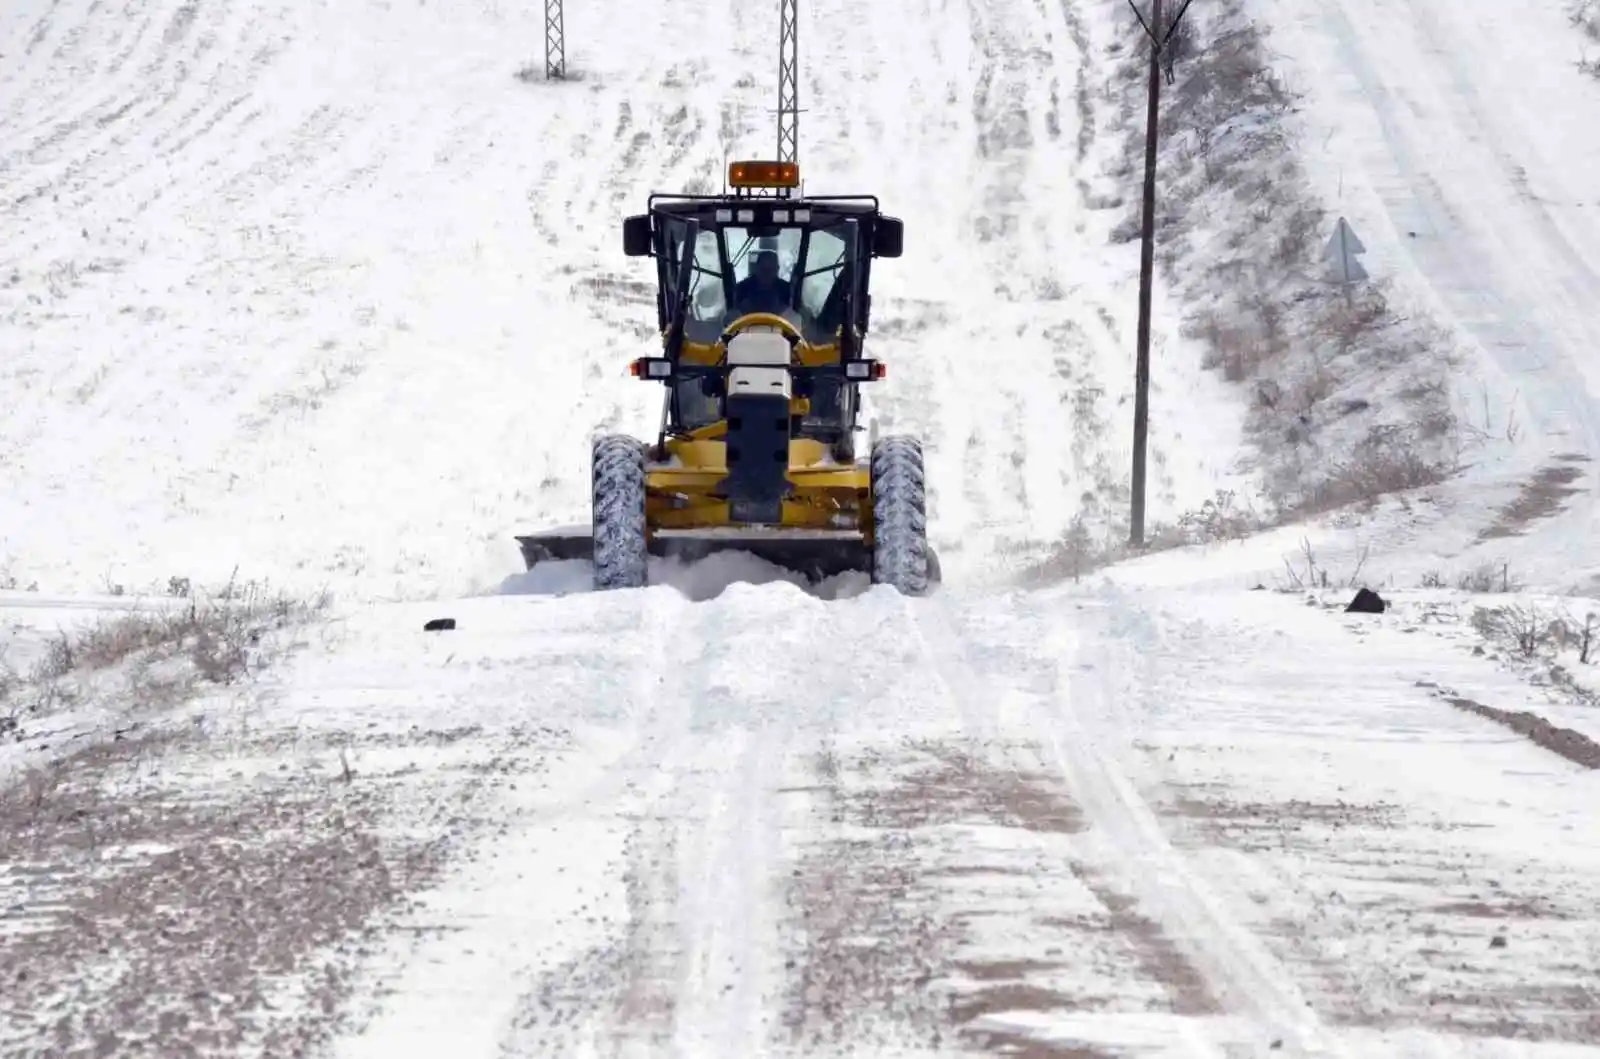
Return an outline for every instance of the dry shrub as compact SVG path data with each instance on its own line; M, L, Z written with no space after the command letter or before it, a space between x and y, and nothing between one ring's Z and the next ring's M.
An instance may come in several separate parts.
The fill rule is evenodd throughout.
M1570 0L1570 17L1573 24L1592 42L1600 45L1600 0ZM1593 76L1600 77L1600 58L1585 54L1577 63L1580 70Z
M1570 16L1572 23L1576 26L1591 40L1600 43L1600 0L1571 0Z
M1507 647L1523 658L1529 659L1567 646L1577 638L1566 617L1549 614L1537 605L1512 605L1503 607L1477 608L1470 619L1473 627L1484 639Z
M1271 483L1278 491L1273 498L1280 512L1293 512L1300 515L1316 515L1355 504L1370 503L1388 495L1437 484L1449 474L1452 468L1438 464L1422 454L1418 431L1398 427L1376 426L1356 447L1349 459L1332 459L1321 473L1304 479L1295 475L1296 467L1284 467L1286 473Z
M1178 518L1174 530L1183 537L1185 544L1204 544L1243 540L1263 527L1264 519L1247 501L1241 501L1233 490L1219 490L1213 497L1204 501L1198 510L1185 513Z
M1600 696L1589 681L1578 678L1567 663L1574 652L1579 666L1589 666L1596 662L1600 645L1600 616L1590 612L1579 618L1562 605L1524 602L1491 607L1476 607L1471 618L1471 625L1495 654L1522 671L1533 684L1549 688L1574 701L1590 706L1600 706Z
M1481 564L1471 570L1463 572L1456 578L1456 587L1463 591L1482 594L1487 593L1508 593L1520 590L1522 586L1521 580L1509 573L1509 564L1496 564L1491 562ZM1439 583L1426 587L1443 587L1443 578L1438 578Z
M1302 538L1299 560L1284 559L1285 573L1279 580L1279 591L1296 593L1311 590L1338 588L1358 588L1366 586L1362 574L1370 554L1370 548L1363 548L1350 572L1343 576L1337 575L1319 560L1309 539Z

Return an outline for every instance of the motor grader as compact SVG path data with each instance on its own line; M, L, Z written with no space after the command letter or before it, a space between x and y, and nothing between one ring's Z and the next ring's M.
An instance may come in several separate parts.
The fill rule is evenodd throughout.
M592 438L592 517L588 531L540 533L518 538L528 569L548 560L590 560L596 589L639 588L647 583L650 555L695 560L720 551L745 551L816 581L857 570L908 595L922 595L940 578L937 558L928 545L923 454L917 439L898 435L871 438L865 458L857 457L861 387L883 381L887 367L865 355L872 262L902 255L903 222L881 213L875 196L804 196L796 162L732 162L724 195L653 194L646 213L624 219L624 254L655 259L660 350L631 362L631 375L666 388L660 430L653 442L610 433Z

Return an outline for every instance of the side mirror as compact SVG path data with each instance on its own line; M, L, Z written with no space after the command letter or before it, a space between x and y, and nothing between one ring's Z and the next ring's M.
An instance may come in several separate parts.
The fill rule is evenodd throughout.
M874 232L872 253L874 257L885 258L898 258L902 255L903 245L903 222L897 218L881 216L877 219Z
M629 257L650 256L653 248L651 224L651 219L648 214L628 217L623 221L624 254Z

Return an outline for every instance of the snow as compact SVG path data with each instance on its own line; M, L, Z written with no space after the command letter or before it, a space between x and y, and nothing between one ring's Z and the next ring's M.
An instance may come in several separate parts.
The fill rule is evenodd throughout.
M27 403L0 427L8 574L49 592L161 588L173 576L208 585L239 576L378 599L470 593L516 571L506 537L587 516L587 435L598 429L653 431L660 392L621 371L649 339L648 265L620 256L620 220L653 190L717 182L724 154L768 150L769 18L713 1L611 17L608 5L573 14L573 83L524 83L511 76L542 39L539 13L495 5L233 5L199 11L179 35L162 29L180 8L170 0L124 21L91 18L86 0L6 16L42 40L0 66L11 100L5 167L17 237L0 250L7 382ZM938 510L934 542L976 577L999 551L1036 555L1058 537L1087 491L1113 507L1128 448L1118 411L1131 393L1132 302L1124 292L1137 260L1127 247L1100 251L1109 219L1084 207L1069 175L1077 164L1068 14L1023 6L909 21L878 5L836 0L806 13L815 54L842 56L835 78L809 67L802 89L807 188L818 192L873 191L907 223L909 254L877 270L876 349L896 381L870 398L880 422L926 436ZM1212 492L1210 450L1156 430L1154 512L1182 510ZM140 69L152 96L118 119L121 85ZM594 48L587 37L612 21L628 25L626 41ZM973 102L947 111L918 111L910 101L938 94ZM900 48L928 52L928 66L878 62ZM1232 415L1221 398L1208 404L1207 434ZM689 43L666 28L684 17L705 28ZM1163 381L1155 409L1189 399ZM991 385L968 385L980 363ZM85 517L85 496L108 517Z
M1457 479L1248 537L1144 556L1063 584L1031 574L1077 519L1114 529L1127 502L1137 246L1112 243L1124 109L1104 49L1135 31L1122 0L817 0L802 7L801 159L810 192L874 191L908 229L906 256L877 268L871 350L892 372L868 397L876 427L925 440L931 532L946 583L921 600L849 575L816 587L747 554L651 563L649 588L597 594L586 563L522 564L516 534L586 522L592 432L653 433L661 395L621 369L653 339L648 266L622 257L620 224L654 190L717 186L725 159L769 150L774 12L722 0L567 5L569 82L541 81L542 11L493 1L214 4L20 0L0 14L0 486L0 1038L9 1053L429 1055L949 1056L1051 1046L1070 1055L1595 1057L1600 834L1593 821L1596 774L1463 704L1526 712L1600 741L1600 684L1572 638L1592 610L1600 223L1586 175L1600 170L1600 93L1568 60L1583 44L1554 0L1524 9L1466 0L1439 14L1418 0L1256 1L1276 72L1306 95L1287 126L1324 206L1348 218L1403 310L1446 330L1467 354L1454 399L1484 433ZM190 680L183 659L42 678L50 639L141 609L187 606L182 581L204 595L230 581L334 598L311 622L265 633L269 669L166 701L150 676ZM1245 392L1201 367L1180 291L1157 286L1150 519L1169 522L1224 489L1248 490ZM1524 651L1479 614L1498 607L1538 633ZM1360 584L1391 601L1381 616L1341 612ZM1199 247L1240 222L1222 211L1195 219ZM1504 592L1454 586L1501 569Z
M1462 1032L1493 1015L1494 996L1587 979L1600 842L1587 822L1593 776L1499 727L1444 705L1423 680L1504 704L1519 685L1450 642L1407 634L1396 620L1336 615L1275 593L1086 588L906 601L880 589L834 604L771 586L739 585L699 603L664 585L633 593L531 600L514 610L491 598L452 603L457 632L432 638L419 631L438 604L383 609L348 621L339 652L304 657L280 676L282 697L263 722L359 736L350 758L360 783L439 784L446 763L418 742L412 771L359 745L382 731L417 734L472 720L486 749L522 725L567 731L538 768L500 765L507 780L480 809L488 831L420 905L394 919L390 942L359 965L379 991L367 1035L346 1040L338 1054L371 1055L402 1039L424 1048L429 1026L449 1022L463 1045L584 1053L608 1040L610 1002L648 1014L624 1036L648 1035L666 1005L665 1039L694 1054L761 1051L782 1014L786 963L834 987L841 973L871 995L907 975L880 915L914 939L928 928L935 989L984 1008L997 982L1024 975L1034 999L992 1010L978 1027L1106 1049L1142 1041L1199 1055L1282 1037L1305 1054L1408 1055L1408 1029L1428 1026L1427 1046L1442 1054L1473 1054ZM916 1054L915 1025L884 1027L839 994L840 1019L890 1054ZM872 672L831 664L836 624L882 646ZM1527 1032L1566 1034L1585 1014L1552 990ZM847 905L875 885L896 885L896 902L854 921ZM792 880L839 872L816 908ZM680 637L703 648L683 664L660 648ZM1092 999L1108 1008L1099 1018L1054 1015ZM1512 964L1488 943L1495 930L1509 931ZM828 908L844 920L837 941L819 918ZM738 664L759 643L764 666ZM828 971L836 952L859 969Z
M1261 10L1297 86L1309 93L1303 136L1327 162L1313 169L1324 198L1345 214L1370 249L1365 261L1373 274L1390 276L1476 357L1461 383L1462 402L1492 438L1474 457L1470 488L1509 474L1525 477L1563 452L1593 458L1597 447L1593 351L1600 343L1600 319L1591 308L1600 294L1600 207L1584 174L1600 169L1600 134L1594 130L1595 84L1573 65L1581 42L1557 2L1507 7L1485 0L1456 4L1446 13L1414 0L1390 2L1288 0ZM1586 587L1594 568L1587 554L1595 507L1579 503L1568 515L1533 526L1517 547L1524 577ZM1579 486L1591 494L1596 483L1593 464L1584 464ZM1505 436L1513 414L1519 429Z

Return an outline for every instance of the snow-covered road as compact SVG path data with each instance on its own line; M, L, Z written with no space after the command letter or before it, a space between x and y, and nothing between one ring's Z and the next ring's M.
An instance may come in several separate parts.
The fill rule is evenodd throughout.
M74 878L128 915L113 947L71 942L59 919L6 943L8 967L29 972L6 996L22 1038L87 1044L110 1032L130 1056L212 1041L247 1055L264 1040L323 1042L329 1055L897 1055L999 1054L1029 1041L1037 1054L1105 1056L1581 1056L1595 1036L1600 956L1600 841L1591 825L1595 775L1446 700L1439 691L1497 706L1520 695L1516 680L1457 646L1418 635L1405 618L1342 615L1273 593L1065 591L907 601L881 589L826 603L789 586L736 584L700 603L667 586L616 596L494 598L363 611L277 676L206 742L150 758L117 748L77 763L56 794L138 784L140 806L187 825L186 853L139 847L137 830L159 839L160 821L130 821L119 852ZM127 907L160 878L177 894L237 894L221 923L153 925ZM238 813L266 804L288 832L238 819L242 851L200 826L223 782ZM37 858L82 836L71 812L47 812L17 832ZM207 990L224 1018L172 1023L185 983ZM240 962L216 965L212 931L226 922L248 939L229 942ZM447 613L460 623L450 634L423 634L423 621ZM28 906L73 901L33 882ZM75 1003L46 1001L70 981ZM287 911L302 929L271 927Z
M434 1025L533 1054L621 1054L945 1054L1035 1040L1091 1055L1345 1055L1537 1054L1518 1045L1496 1053L1473 1038L1593 1041L1600 845L1585 822L1594 775L1440 699L1432 687L1503 697L1516 689L1466 652L1275 596L1041 594L909 603L882 592L824 605L793 591L737 587L690 612L665 589L623 606L594 602L588 622L678 628L708 649L686 672L643 650L630 668L577 657L563 671L608 672L603 687L529 691L530 703L631 704L646 713L603 787L585 786L545 807L512 795L527 842L508 843L492 868L464 873L453 885L534 894L531 926L556 918L575 928L554 948L494 924L379 959L399 966L372 1035L343 1054L378 1055ZM467 617L451 666L473 665L476 643L503 635L502 650L549 642L538 613L567 629L547 650L572 643L571 611L546 602L502 630L492 604ZM405 687L428 687L431 665L411 662L415 633L385 628L381 660L349 655L310 682L349 683L367 666L404 672ZM583 867L558 854L564 834L597 854ZM565 724L607 729L608 714L576 713ZM754 671L741 660L757 649L773 661Z

